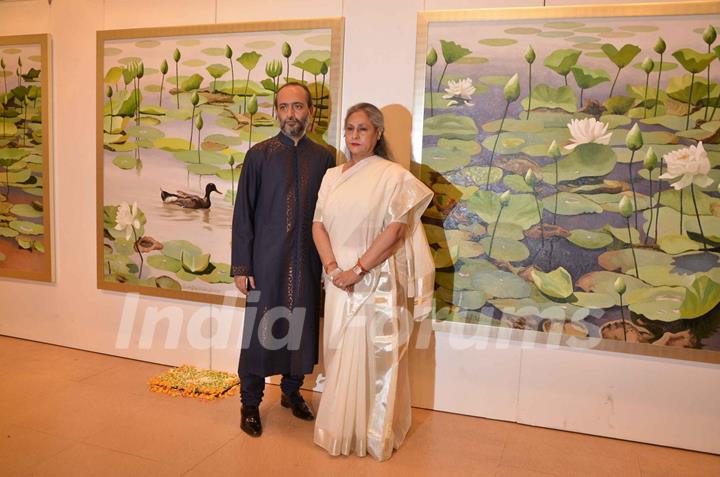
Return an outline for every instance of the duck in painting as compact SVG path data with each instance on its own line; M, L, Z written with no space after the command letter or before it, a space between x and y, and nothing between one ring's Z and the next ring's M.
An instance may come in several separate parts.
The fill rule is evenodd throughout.
M161 190L161 198L164 203L177 205L184 208L199 209L205 209L210 208L211 204L210 197L210 193L215 192L220 193L213 182L206 185L204 197L187 193L179 190L174 193L172 193Z

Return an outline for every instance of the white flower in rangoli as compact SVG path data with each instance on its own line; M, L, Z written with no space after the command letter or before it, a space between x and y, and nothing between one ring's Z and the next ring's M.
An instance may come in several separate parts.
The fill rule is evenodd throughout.
M604 123L593 118L585 118L583 119L572 119L567 126L572 136L571 143L565 146L566 149L571 150L581 144L593 143L609 145L612 132L607 134L608 124Z
M118 207L116 218L116 223L115 230L124 231L126 240L130 240L130 238L140 228L141 224L139 219L137 202L133 203L132 207L126 202L122 202Z
M664 155L664 160L667 166L667 172L661 175L660 179L669 180L679 178L681 179L671 184L674 189L680 190L694 183L701 187L706 187L712 184L713 180L707 175L710 171L711 167L707 154L701 142L696 146L692 146L674 151Z
M451 80L448 82L448 86L445 90L447 94L442 96L443 99L449 99L448 106L463 105L473 106L474 105L470 101L476 89L472 84L472 80L470 78L466 78L455 81Z

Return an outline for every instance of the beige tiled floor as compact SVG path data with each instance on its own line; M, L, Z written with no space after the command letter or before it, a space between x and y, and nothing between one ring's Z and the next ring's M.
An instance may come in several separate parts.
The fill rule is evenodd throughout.
M496 477L589 476L633 477L678 476L720 477L720 456L716 456L419 409L413 411L413 426L404 446L387 462L378 463L369 458L346 457L332 458L312 443L313 424L297 420L279 405L279 389L268 385L261 410L265 431L260 440L247 437L239 429L239 401L237 397L207 403L191 399L175 398L148 392L146 380L164 371L167 367L0 336L0 378L3 384L0 394L0 476L81 476L274 475L367 476L492 476ZM319 395L307 393L317 407Z

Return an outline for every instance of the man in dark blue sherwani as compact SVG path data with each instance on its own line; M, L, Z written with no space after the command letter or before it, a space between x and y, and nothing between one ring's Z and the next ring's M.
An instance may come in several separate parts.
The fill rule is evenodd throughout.
M232 227L232 272L237 288L248 296L238 374L241 381L241 429L252 436L260 436L262 432L259 410L266 377L281 374L282 406L291 408L295 416L305 420L314 420L314 415L299 393L305 374L309 374L318 360L318 344L321 264L311 236L311 226L319 188L326 170L335 165L335 159L329 151L309 139L305 134L314 112L310 91L303 84L287 83L276 94L276 105L281 131L278 135L255 145L247 152L239 182Z

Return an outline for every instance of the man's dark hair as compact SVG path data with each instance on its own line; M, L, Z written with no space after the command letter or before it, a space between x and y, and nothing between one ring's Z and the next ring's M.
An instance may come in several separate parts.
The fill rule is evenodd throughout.
M304 90L306 97L306 101L308 108L312 108L313 106L312 98L311 93L309 89L305 84L297 82L290 82L286 83L279 88L275 96L275 107L278 108L277 99L279 96L280 91L288 87L298 87Z

